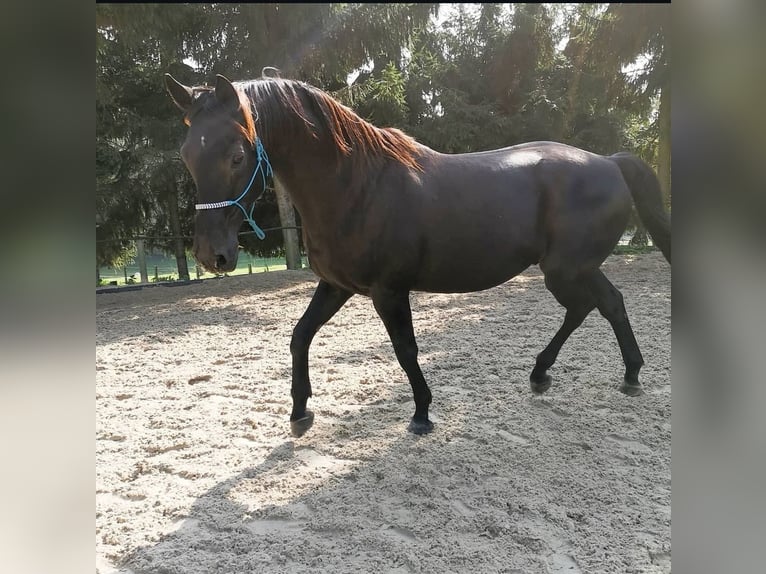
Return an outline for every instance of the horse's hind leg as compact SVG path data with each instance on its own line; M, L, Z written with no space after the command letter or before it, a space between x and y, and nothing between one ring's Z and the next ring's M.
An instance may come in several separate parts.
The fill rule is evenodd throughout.
M409 293L405 291L392 291L384 289L376 289L371 293L374 306L384 324L392 342L396 356L401 366L407 375L413 391L415 406L415 413L408 427L409 431L415 434L425 434L433 430L433 424L428 417L428 411L432 396L417 361L418 349L413 330Z
M306 409L307 400L312 394L309 376L309 367L308 363L309 347L316 333L345 303L353 294L333 286L321 280L306 311L294 329L292 336L290 347L293 365L291 394L293 399L293 410L290 418L292 435L298 437L302 436L313 425L313 413Z
M547 370L554 364L563 345L575 329L579 327L590 312L596 305L595 300L587 286L580 281L568 278L561 274L552 272L546 272L545 283L547 288L566 309L564 322L545 349L537 357L535 366L530 376L530 385L533 392L542 394L550 388L552 380L551 376L547 374Z
M643 393L638 377L639 371L644 362L628 318L625 308L622 294L611 283L598 268L587 274L587 281L590 291L593 295L600 313L610 322L617 338L626 368L623 384L619 387L623 393L630 396L637 396Z

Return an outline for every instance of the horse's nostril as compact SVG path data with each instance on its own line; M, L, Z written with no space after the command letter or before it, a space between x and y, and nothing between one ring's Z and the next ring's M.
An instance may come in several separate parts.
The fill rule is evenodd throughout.
M227 263L227 260L225 256L220 254L216 256L216 261L215 263L216 269L220 270L225 268Z

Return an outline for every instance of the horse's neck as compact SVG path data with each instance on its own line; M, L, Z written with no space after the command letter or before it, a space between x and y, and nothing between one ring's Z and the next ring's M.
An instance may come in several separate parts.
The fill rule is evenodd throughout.
M303 225L309 228L325 228L332 225L343 210L344 199L348 192L339 182L335 163L307 154L302 157L288 153L272 161L275 176L288 195L291 201L300 214Z

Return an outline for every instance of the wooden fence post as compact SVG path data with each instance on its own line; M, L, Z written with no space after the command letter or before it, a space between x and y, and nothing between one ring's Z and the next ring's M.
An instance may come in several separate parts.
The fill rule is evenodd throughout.
M140 238L136 240L137 256L139 266L140 278L140 283L148 283L148 276L146 262L146 258L144 244L144 240Z
M282 229L283 234L287 269L302 269L298 233L295 228L296 224L294 208L285 189L275 176L274 185L282 228L290 227L292 229Z

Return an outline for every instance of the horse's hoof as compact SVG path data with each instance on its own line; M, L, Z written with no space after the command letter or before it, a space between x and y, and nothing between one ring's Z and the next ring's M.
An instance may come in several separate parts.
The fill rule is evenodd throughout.
M312 411L306 409L305 416L299 419L290 421L291 431L292 436L298 438L302 436L312 427L314 420L314 415Z
M542 394L546 392L551 386L552 382L552 378L549 374L545 374L542 381L537 381L530 378L530 386L533 393L538 394Z
M418 435L422 435L430 433L434 427L433 423L427 419L425 421L421 420L416 420L414 416L410 422L407 430L412 433Z
M625 381L619 387L620 392L628 396L635 397L644 394L643 388L640 382L632 383Z

